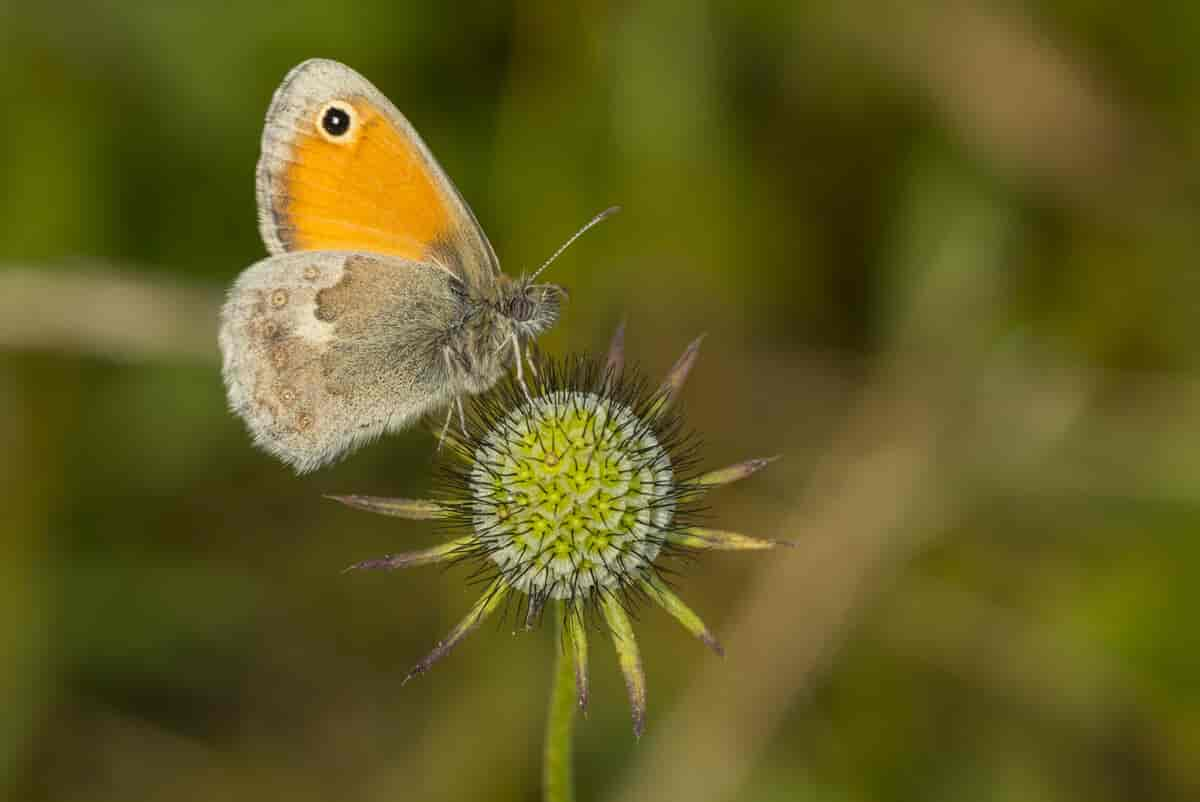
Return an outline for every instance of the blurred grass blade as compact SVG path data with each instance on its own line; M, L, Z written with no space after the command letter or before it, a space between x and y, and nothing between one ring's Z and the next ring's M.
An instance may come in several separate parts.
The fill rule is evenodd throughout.
M658 574L652 571L642 584L649 596L654 599L686 629L705 644L719 656L724 656L724 650L698 615L693 611L672 591Z
M401 684L405 684L414 677L424 673L437 662L444 657L462 640L469 634L486 618L491 614L507 595L508 587L499 579L494 581L476 603L468 614L428 655L415 665L405 677Z
M435 501L422 499L391 498L361 495L326 495L325 497L351 507L389 516L415 520L429 520L447 517L448 511Z
M645 677L638 647L630 619L619 598L609 593L602 597L601 607L612 636L625 682L631 706L634 734L639 740L644 728L646 709L646 690Z

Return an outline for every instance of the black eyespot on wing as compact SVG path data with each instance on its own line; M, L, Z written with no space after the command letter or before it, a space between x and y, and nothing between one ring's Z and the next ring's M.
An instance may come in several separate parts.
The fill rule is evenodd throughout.
M348 131L351 125L351 113L347 108L337 105L331 105L325 109L322 116L321 123L323 130L332 137L341 137Z

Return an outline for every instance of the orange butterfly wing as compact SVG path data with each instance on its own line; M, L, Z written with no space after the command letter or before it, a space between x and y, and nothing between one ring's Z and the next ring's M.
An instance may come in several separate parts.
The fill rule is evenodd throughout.
M390 254L418 261L431 261L454 272L478 290L489 291L499 270L495 254L467 205L404 117L371 83L348 67L328 60L308 60L291 71L277 92L267 115L257 176L260 229L269 251L274 254L302 250L348 250Z

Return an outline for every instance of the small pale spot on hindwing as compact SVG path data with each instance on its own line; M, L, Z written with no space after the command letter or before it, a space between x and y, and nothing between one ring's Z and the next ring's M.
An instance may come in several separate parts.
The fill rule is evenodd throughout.
M279 309L287 305L289 298L288 290L280 288L273 291L270 296L270 302L273 307Z

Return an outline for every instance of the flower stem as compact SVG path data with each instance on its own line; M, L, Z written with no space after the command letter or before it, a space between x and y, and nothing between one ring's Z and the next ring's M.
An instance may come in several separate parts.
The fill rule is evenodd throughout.
M555 668L551 683L550 703L545 738L543 776L544 802L574 802L574 797L571 744L576 703L576 689L572 650L568 648L564 626L566 611L561 601L556 604L557 636Z

